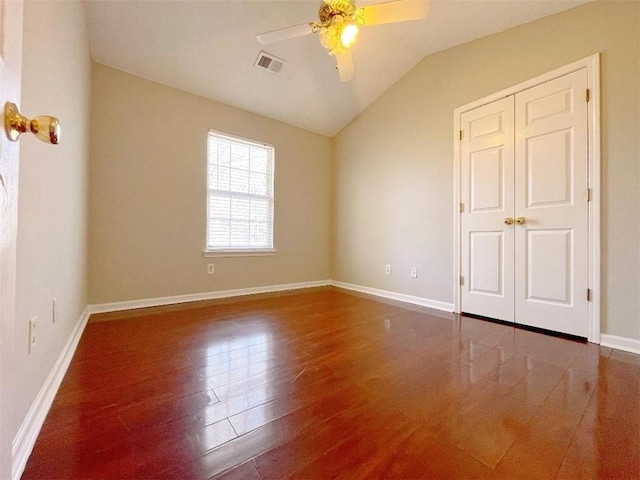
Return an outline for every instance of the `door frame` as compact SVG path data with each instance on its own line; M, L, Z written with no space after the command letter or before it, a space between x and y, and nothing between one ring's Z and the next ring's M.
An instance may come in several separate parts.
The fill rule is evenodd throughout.
M600 106L600 52L541 75L460 107L454 109L454 210L454 313L461 313L461 287L460 283L461 273L461 218L459 206L461 201L460 175L461 159L461 144L460 139L461 115L466 112L563 76L585 68L587 73L587 87L591 96L587 105L588 117L588 186L591 192L591 200L588 204L588 281L591 292L591 300L588 306L588 341L599 344L601 335L600 329L601 275L600 270L601 248L601 216L600 212L601 192L601 147Z
M19 143L9 141L3 124L0 128L0 173L2 180L0 187L0 195L5 206L2 210L0 220L0 478L14 478L12 442L13 442L12 401L15 394L12 364L12 355L14 346L15 312L17 211L19 170ZM0 73L0 110L4 116L5 102L10 101L20 105L22 70L23 13L23 0L0 0Z

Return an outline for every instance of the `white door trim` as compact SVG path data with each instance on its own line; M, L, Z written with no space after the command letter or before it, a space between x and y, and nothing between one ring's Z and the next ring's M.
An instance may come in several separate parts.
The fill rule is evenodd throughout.
M588 340L593 343L600 343L601 334L600 327L601 276L600 272L601 242L600 228L601 224L600 207L601 170L600 121L600 52L590 56L473 102L455 109L454 114L454 271L454 313L460 313L461 305L461 288L460 284L461 266L461 231L459 207L461 200L460 179L461 155L459 134L461 115L465 112L573 72L585 68L587 72L587 83L590 93L590 100L588 104L588 157L588 183L591 190L591 202L589 202L589 246L589 285L592 292L588 315Z

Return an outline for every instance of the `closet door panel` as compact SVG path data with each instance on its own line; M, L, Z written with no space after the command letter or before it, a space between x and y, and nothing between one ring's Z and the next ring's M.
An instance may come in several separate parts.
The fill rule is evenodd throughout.
M514 225L504 224L505 218L512 218L514 213L514 174L513 97L509 97L464 113L461 118L463 134L461 149L461 188L464 210L461 215L461 269L465 281L462 287L462 311L468 313L509 321L514 319L513 285L514 265Z
M587 336L588 240L588 207L587 202L588 170L587 105L585 95L587 84L586 70L581 70L524 91L515 95L515 214L517 221L515 231L515 302L516 322L528 325L580 336Z

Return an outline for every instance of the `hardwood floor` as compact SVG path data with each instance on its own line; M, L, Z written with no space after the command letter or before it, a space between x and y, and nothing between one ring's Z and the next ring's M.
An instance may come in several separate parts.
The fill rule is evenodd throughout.
M254 479L298 478L640 478L640 356L483 321L375 299L329 288L292 293L188 304L93 316L85 331L24 472L23 479L99 478Z

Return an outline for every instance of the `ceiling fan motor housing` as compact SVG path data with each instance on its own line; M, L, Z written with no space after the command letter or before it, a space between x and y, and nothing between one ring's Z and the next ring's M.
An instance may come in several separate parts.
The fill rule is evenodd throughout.
M332 16L339 15L346 19L354 16L356 9L354 3L350 0L323 0L320 6L318 14L319 19L322 24L330 23Z

